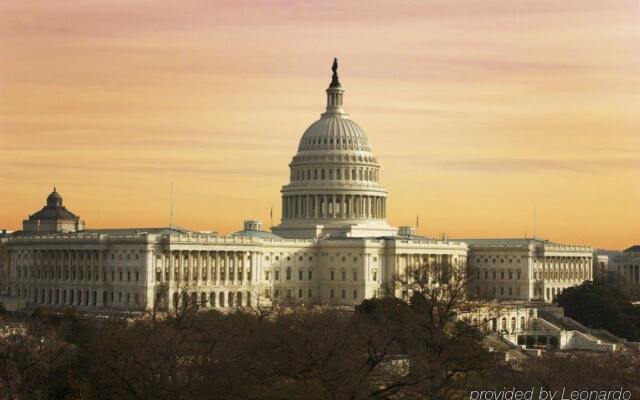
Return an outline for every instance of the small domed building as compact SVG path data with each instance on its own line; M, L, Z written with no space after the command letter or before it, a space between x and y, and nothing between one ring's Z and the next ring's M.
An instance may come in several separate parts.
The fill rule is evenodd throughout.
M75 232L83 230L85 224L78 216L66 209L63 205L63 199L54 186L52 193L51 191L46 200L46 205L40 210L33 214L29 215L28 219L23 221L23 232Z

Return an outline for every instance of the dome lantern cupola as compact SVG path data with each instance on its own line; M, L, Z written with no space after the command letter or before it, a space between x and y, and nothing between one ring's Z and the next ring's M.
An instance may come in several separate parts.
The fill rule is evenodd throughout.
M329 86L326 90L327 96L327 103L326 112L321 116L338 115L346 115L343 109L343 97L344 91L339 81L337 70L338 66L338 61L335 57L332 67L333 74L332 75L332 80Z
M56 191L56 187L54 185L53 191L47 198L47 207L51 208L62 207L63 200L59 193Z

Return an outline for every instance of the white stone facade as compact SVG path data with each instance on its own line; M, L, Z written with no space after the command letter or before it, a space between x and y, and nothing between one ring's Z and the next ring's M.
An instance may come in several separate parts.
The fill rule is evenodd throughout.
M634 246L609 258L609 270L625 278L627 282L634 284L640 284L640 246Z
M290 182L282 188L282 221L271 233L263 230L259 221L247 221L243 230L228 236L190 232L176 228L86 229L82 220L62 206L62 197L55 189L49 196L45 207L25 220L23 230L6 236L4 248L8 265L8 293L35 306L64 307L70 306L94 310L147 310L156 307L171 308L186 300L208 308L225 308L288 300L309 304L355 305L367 298L382 295L409 267L424 270L430 282L438 279L438 271L444 266L466 270L472 281L470 294L477 297L516 300L543 300L549 302L564 288L591 278L592 250L587 247L563 246L535 240L437 241L415 235L411 228L398 229L387 224L387 192L379 180L380 167L369 145L366 134L343 110L343 90L334 64L334 74L327 92L327 110L304 134L290 166Z
M580 246L562 245L534 239L464 239L469 245L468 273L470 282L470 295L476 298L492 299L538 301L551 302L566 288L593 279L593 249L588 246Z
M85 232L17 237L8 239L11 251L9 295L27 300L30 304L57 307L71 306L96 310L144 310L159 306L170 309L185 295L193 302L208 308L225 308L286 300L309 304L355 305L367 298L381 295L385 284L408 266L436 264L443 261L464 264L467 250L465 243L421 240L351 238L334 240L279 239L244 236L218 236L175 232L159 229L157 233L144 232L110 233Z

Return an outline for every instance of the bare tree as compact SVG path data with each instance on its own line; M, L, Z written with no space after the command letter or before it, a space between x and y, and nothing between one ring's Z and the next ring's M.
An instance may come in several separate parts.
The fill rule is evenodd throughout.
M484 367L489 360L488 352L481 345L482 335L479 323L473 325L470 320L460 320L459 316L472 314L481 304L476 301L468 301L466 294L468 283L464 264L440 264L428 269L424 267L411 267L399 274L387 289L387 293L397 295L403 301L394 303L395 315L389 312L382 318L393 318L385 322L395 327L398 340L407 356L409 364L409 376L412 384L405 387L405 392L434 399L447 399L458 394L468 380Z

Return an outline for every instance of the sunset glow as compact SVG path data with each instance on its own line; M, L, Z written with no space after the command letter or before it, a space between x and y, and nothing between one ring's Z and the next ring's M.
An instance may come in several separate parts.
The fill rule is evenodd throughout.
M290 1L66 1L4 0L0 6L0 228L18 230L23 219L40 208L55 184L67 205L92 228L169 225L171 181L174 186L174 223L191 229L230 232L241 229L243 218L263 219L269 227L272 206L276 225L280 218L280 187L288 182L289 164L303 132L323 112L333 57L340 58L340 78L345 90L345 110L365 129L382 169L381 181L389 189L388 218L391 226L412 225L420 214L419 232L434 237L521 237L532 234L555 241L615 249L625 248L640 240L640 7L637 0L415 1L374 2Z

